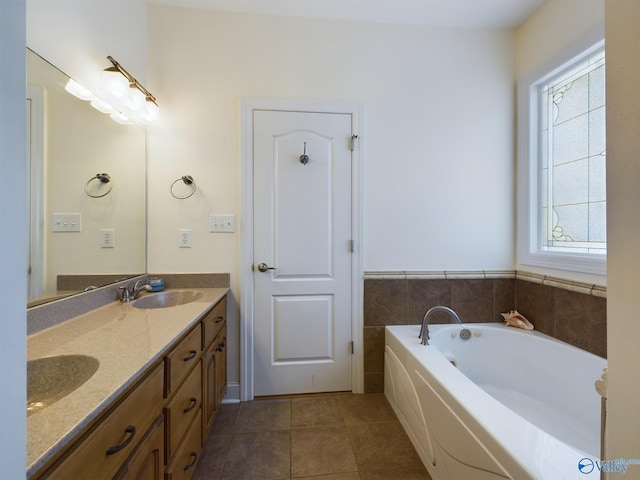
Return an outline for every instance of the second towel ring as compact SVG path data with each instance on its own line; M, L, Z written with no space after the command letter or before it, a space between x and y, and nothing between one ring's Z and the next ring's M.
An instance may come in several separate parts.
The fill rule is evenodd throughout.
M196 191L196 185L194 180L191 175L186 175L177 179L172 183L170 188L170 192L173 197L177 199L185 199L191 197ZM179 182L183 182L186 186L190 186L191 190L188 194L184 195L177 195L174 190L175 185Z
M89 197L94 198L100 198L105 196L110 193L113 188L113 183L108 173L99 173L92 177L86 182L84 188L85 192ZM95 180L99 180L99 186L103 184L109 184L107 191L101 194L96 194L90 193L89 188L90 184Z

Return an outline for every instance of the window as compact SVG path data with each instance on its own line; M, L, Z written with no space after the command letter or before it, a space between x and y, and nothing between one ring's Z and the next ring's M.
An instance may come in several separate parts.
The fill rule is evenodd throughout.
M519 84L519 164L518 257L519 263L602 275L606 274L606 161L605 108L605 64L604 43L600 42L559 62L555 66L532 75Z

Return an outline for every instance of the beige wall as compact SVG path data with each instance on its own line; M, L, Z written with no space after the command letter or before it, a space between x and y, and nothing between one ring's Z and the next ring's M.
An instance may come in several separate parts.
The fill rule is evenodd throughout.
M230 271L235 302L231 304L229 377L233 382L239 379L237 303L241 273L239 268L241 228L245 220L241 218L241 98L258 96L359 101L364 105L364 132L360 132L364 167L364 269L369 270L472 270L512 268L514 255L513 226L513 39L510 32L391 25L240 14L154 6L149 8L149 86L158 96L162 112L161 124L149 131L149 271ZM190 200L178 201L167 195L170 182L184 174L194 175L199 191ZM208 233L208 213L236 213L238 229L235 235ZM178 228L193 228L193 249L177 249Z
M147 35L146 28L146 7L143 1L117 0L28 0L27 5L27 46L48 60L84 86L94 92L98 91L102 70L111 66L106 57L110 55L120 62L131 74L144 84L146 80Z
M637 370L640 363L640 349L637 344L640 337L640 322L637 317L640 310L639 282L640 258L638 251L638 239L640 235L640 217L637 212L640 201L640 135L640 101L638 95L638 79L640 75L640 62L637 47L640 43L640 3L635 0L606 0L607 107L607 209L608 231L608 326L609 404L607 432L608 458L640 459L640 416L637 409L640 404L640 375ZM640 476L640 466L631 466L628 475Z
M549 0L516 30L516 79L519 79L547 61L578 38L604 22L604 0Z

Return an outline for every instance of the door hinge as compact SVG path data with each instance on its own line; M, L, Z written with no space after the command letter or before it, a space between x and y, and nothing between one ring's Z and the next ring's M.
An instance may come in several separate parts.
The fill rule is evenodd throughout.
M349 243L349 248L351 253L355 253L355 242L354 240L350 240Z
M350 342L351 354L354 354L355 350L354 343L354 341L352 341Z
M357 135L352 135L351 138L350 151L354 151L355 150L355 146L356 142L359 138L359 136Z

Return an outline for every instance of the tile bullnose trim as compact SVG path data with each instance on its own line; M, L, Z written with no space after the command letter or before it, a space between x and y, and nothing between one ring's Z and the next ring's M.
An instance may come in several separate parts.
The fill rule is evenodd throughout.
M364 272L363 277L365 279L373 279L377 280L392 279L406 279L406 271L393 271L376 271Z
M454 271L456 270L446 271L369 271L364 273L364 280L383 279L400 279L423 280L466 279L514 279L516 276L516 272L512 270L488 270L466 271Z
M387 271L366 271L363 276L364 280L440 280L447 279L451 280L456 279L516 279L590 295L602 298L606 298L607 288L601 285L593 284L544 275L526 271L506 270L451 271L396 271L391 270Z
M559 288L575 292L594 296L602 298L606 298L606 294L607 290L606 286L598 285L555 277L523 271L516 271L516 279L553 287Z

